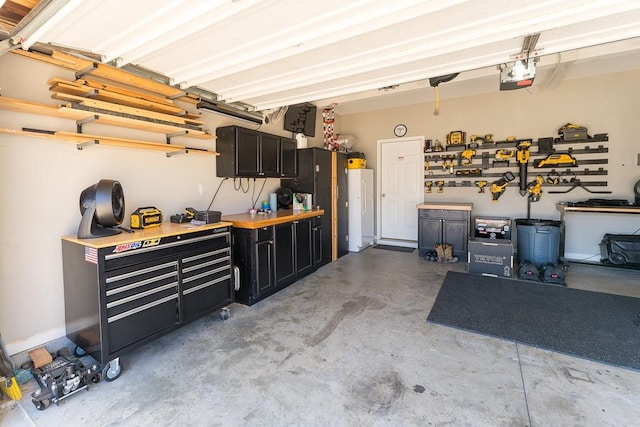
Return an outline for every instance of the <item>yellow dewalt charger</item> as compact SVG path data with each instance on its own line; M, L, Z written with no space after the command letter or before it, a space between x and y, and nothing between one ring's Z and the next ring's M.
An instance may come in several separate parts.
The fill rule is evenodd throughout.
M160 225L162 221L162 212L155 207L142 207L137 209L132 213L130 218L131 228L136 229L141 229L154 227Z

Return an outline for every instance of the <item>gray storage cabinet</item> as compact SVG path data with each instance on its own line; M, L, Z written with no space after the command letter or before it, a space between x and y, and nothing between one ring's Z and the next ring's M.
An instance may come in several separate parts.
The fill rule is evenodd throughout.
M434 245L447 243L453 246L453 255L458 257L462 261L466 261L468 254L468 240L470 236L472 203L430 203L418 205L419 212L418 219L418 241L419 255L422 257L426 255L428 251L434 251Z

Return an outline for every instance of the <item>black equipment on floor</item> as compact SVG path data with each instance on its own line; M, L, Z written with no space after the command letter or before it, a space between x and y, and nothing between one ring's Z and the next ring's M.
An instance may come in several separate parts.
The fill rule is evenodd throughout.
M623 235L605 234L600 244L601 262L608 262L615 265L640 264L640 235Z
M49 407L51 403L59 404L59 402L82 390L87 389L91 383L98 383L101 379L101 372L100 367L96 364L89 366L84 365L79 359L73 356L67 348L63 348L57 352L57 355L52 362L41 367L32 369L32 373L41 389L32 393L32 402L38 410L43 410Z
M562 267L556 264L551 263L547 263L542 265L540 274L540 278L544 283L561 285L566 286L565 279L565 275L564 271Z
M540 281L540 274L538 269L535 265L527 261L525 261L519 264L518 273L518 279L523 280Z

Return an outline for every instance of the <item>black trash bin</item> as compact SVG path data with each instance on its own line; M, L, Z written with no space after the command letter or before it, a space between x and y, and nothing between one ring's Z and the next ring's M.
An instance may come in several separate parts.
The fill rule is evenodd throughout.
M517 243L517 253L518 263L529 262L539 268L544 264L557 264L559 259L560 233L561 221L534 219L516 219Z

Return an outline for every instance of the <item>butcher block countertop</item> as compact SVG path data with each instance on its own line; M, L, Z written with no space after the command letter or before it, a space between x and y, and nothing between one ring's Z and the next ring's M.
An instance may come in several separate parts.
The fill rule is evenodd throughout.
M76 235L63 236L62 239L71 242L98 249L111 246L171 236L230 226L231 224L227 222L223 222L201 225L193 225L189 223L178 224L169 222L162 222L159 226L136 230L132 233L123 232L117 235L87 239L78 239Z
M227 215L222 215L222 221L231 222L235 228L252 229L256 229L269 226L293 221L301 219L313 217L324 214L324 210L320 209L309 210L311 211L285 210L280 210L267 214L252 214L246 213Z
M430 202L428 203L424 203L416 205L418 209L431 209L452 210L458 210L471 211L474 203L465 203L443 202Z

